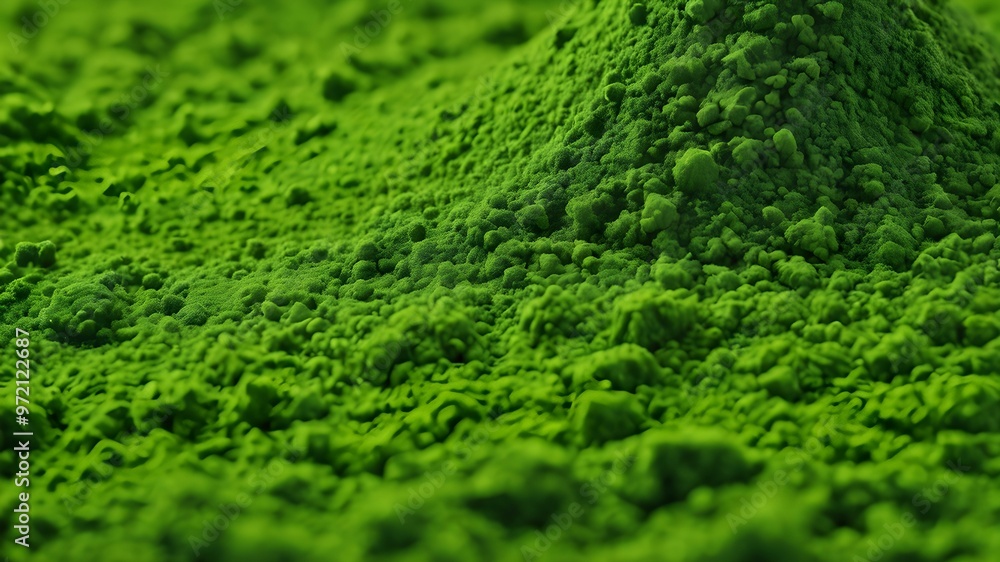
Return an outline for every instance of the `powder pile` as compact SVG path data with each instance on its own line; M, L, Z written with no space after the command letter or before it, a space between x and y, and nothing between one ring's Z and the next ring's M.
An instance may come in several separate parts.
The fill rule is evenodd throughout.
M752 0L493 2L486 8L441 0L389 9L372 1L334 8L245 6L218 14L204 2L184 1L147 13L112 2L88 18L61 17L23 48L44 65L0 63L0 202L5 223L0 246L0 338L11 339L15 325L34 333L33 423L41 451L32 493L38 560L256 560L482 560L990 560L1000 536L982 531L997 522L1000 437L1000 295L996 237L1000 200L1000 49L951 3L925 0L853 1ZM10 451L13 404L0 406L4 449ZM0 365L6 392L13 394L13 360ZM0 506L14 508L15 494L4 487ZM14 456L3 455L0 470L15 473Z

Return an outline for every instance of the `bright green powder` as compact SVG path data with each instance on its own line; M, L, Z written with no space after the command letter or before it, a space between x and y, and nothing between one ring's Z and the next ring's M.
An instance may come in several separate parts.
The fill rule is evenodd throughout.
M77 1L61 6L37 35L0 54L0 316L3 342L19 327L32 332L32 550L12 546L15 531L5 530L3 552L13 560L90 561L285 560L992 560L1000 547L996 452L1000 451L1000 295L996 237L1000 198L1000 46L947 1L735 1L426 2L168 3L158 7ZM2 471L14 481L13 402L4 399ZM0 8L8 25L38 12L34 3ZM14 356L0 363L6 397L14 395ZM10 515L20 488L2 487L0 507Z

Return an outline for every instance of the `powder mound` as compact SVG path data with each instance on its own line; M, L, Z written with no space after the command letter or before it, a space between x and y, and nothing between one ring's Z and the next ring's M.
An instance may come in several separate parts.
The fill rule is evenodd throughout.
M41 327L51 329L58 341L74 345L85 346L101 345L117 339L116 331L125 326L121 321L125 314L125 305L121 298L105 285L98 282L78 282L70 285L54 294L50 306L41 312L40 321Z
M707 428L687 428L681 431L664 428L643 433L635 459L634 473L624 486L624 494L640 506L651 507L682 500L698 486L718 486L723 484L748 480L760 471L761 465L731 437L724 432Z
M907 269L924 249L954 230L971 239L996 229L995 189L1000 179L1000 107L994 101L1000 68L996 54L982 50L968 34L954 33L954 20L923 2L849 3L792 0L734 2L693 0L688 2L646 2L639 17L628 2L604 2L564 24L573 34L544 65L529 63L516 90L524 106L568 107L566 124L544 139L523 133L521 118L495 119L495 109L507 107L498 94L468 108L468 122L492 122L493 138L517 138L537 143L531 158L498 186L487 180L486 194L472 209L441 215L429 224L419 250L455 264L458 271L479 282L502 278L506 286L521 287L524 275L510 268L533 253L535 241L585 241L613 249L650 251L679 261L689 254L702 262L722 265L753 264L759 252L784 252L817 266ZM565 84L554 87L543 78L553 71L563 73ZM388 234L376 235L375 246L392 247ZM800 273L789 273L792 283L806 282ZM407 270L413 274L428 267L414 263ZM975 65L967 64L970 52L980 56Z

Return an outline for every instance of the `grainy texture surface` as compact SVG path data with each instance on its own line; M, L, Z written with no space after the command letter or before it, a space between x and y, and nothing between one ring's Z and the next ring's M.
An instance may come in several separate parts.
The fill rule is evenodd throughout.
M997 229L1000 201L1000 55L990 3L921 0L456 1L134 2L73 0L62 3L4 2L0 11L0 338L7 343L17 326L33 333L32 552L11 545L15 533L4 525L2 552L13 560L139 562L368 560L989 561L1000 548L1000 490L1000 317ZM13 480L13 403L0 401L0 474ZM13 360L0 362L0 397L13 396ZM0 512L10 514L19 490L0 487Z

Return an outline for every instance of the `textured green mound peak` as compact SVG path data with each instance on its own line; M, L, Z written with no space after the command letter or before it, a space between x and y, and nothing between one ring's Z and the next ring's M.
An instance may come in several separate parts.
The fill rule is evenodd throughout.
M680 259L689 253L703 262L727 265L761 263L759 253L780 250L819 265L908 268L920 250L954 232L973 238L995 228L1000 120L996 98L1000 66L982 38L966 33L945 7L922 2L651 2L646 4L612 1L587 6L545 38L552 47L500 74L490 96L475 101L454 123L444 124L436 160L412 168L411 182L455 179L477 193L478 205L466 212L442 215L429 230L449 241L440 258L485 265L472 276L484 281L499 277L504 269L487 257L498 246L541 239L586 241L617 249L650 248L648 255ZM501 170L503 174L462 174L469 169ZM395 241L375 240L391 248Z

